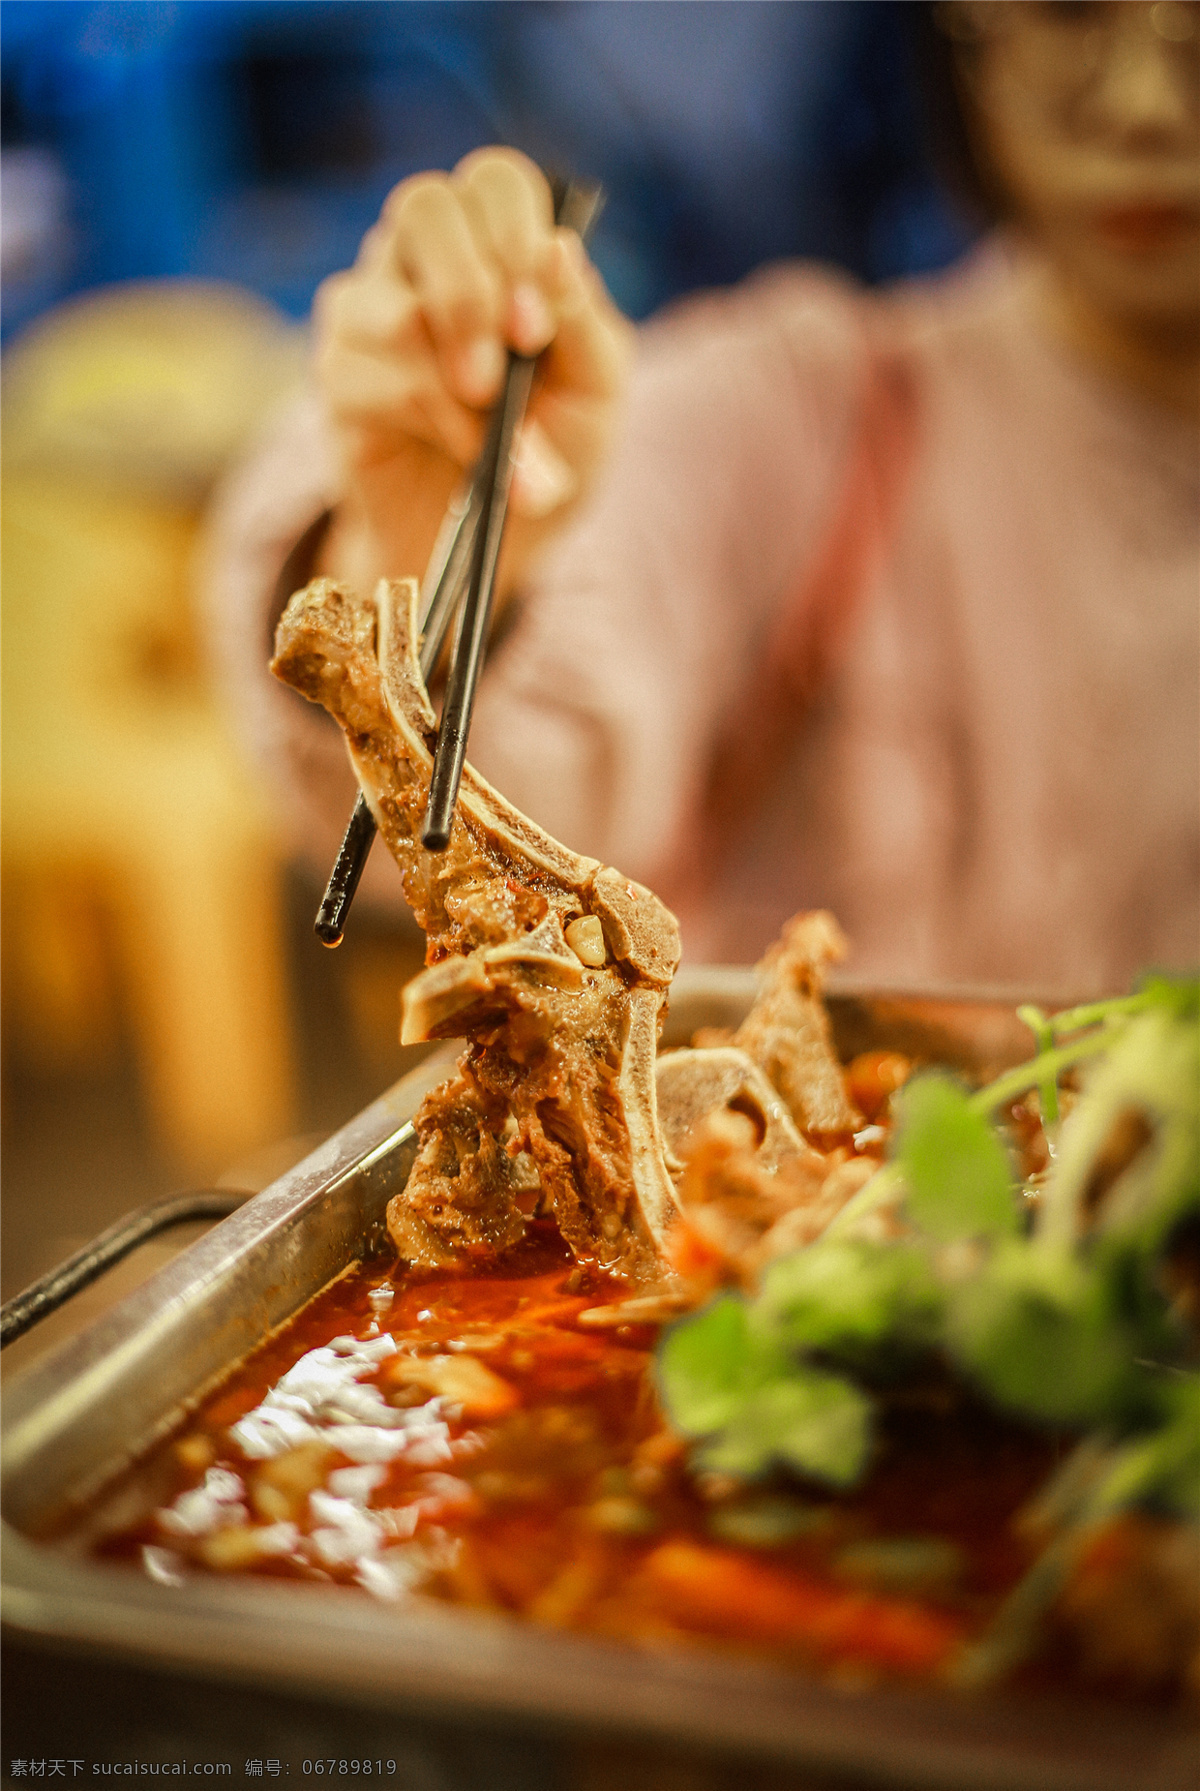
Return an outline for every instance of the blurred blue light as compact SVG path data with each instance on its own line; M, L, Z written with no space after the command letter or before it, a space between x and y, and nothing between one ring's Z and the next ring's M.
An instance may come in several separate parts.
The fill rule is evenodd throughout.
M738 278L761 260L791 252L837 261L868 279L941 264L966 241L923 163L895 8L875 0L516 0L487 5L448 0L6 0L0 12L5 147L30 145L57 156L69 193L71 255L50 278L4 281L5 332L72 290L124 279L188 274L241 281L302 316L321 277L350 260L392 183L425 166L449 167L474 145L505 139L549 162L603 177L612 193L595 252L620 302L637 316L691 286Z

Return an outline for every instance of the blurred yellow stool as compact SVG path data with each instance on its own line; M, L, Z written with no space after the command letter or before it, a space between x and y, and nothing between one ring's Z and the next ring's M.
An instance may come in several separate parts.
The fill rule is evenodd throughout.
M7 1025L30 1040L34 1056L63 1068L106 1049L116 1011L132 1032L148 1110L161 1142L182 1167L204 1174L291 1128L293 1084L280 900L280 858L267 817L221 721L192 640L188 588L199 495L239 437L237 417L272 394L266 346L282 340L282 326L249 297L176 287L114 294L78 307L14 355L15 378L6 377L6 435L3 478L3 845ZM274 395L296 364L280 353L274 363ZM258 341L257 366L249 391L238 370ZM222 382L233 422L218 413Z

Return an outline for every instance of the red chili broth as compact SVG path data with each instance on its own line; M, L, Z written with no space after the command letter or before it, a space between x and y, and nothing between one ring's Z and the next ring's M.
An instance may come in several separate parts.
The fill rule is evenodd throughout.
M375 1511L420 1505L412 1540L435 1538L441 1554L416 1591L421 1595L519 1613L541 1622L627 1637L703 1637L841 1672L927 1676L942 1669L963 1641L981 1630L1030 1560L1010 1520L1052 1467L1052 1444L971 1404L942 1381L910 1388L888 1411L875 1467L860 1490L836 1497L814 1487L779 1486L773 1496L798 1499L808 1528L780 1546L750 1548L721 1540L721 1526L764 1493L688 1475L683 1444L666 1430L652 1387L653 1327L583 1328L578 1315L627 1293L618 1283L575 1265L552 1226L536 1224L526 1242L497 1264L454 1273L403 1272L389 1256L366 1262L341 1278L235 1371L176 1437L134 1470L143 1495L139 1520L115 1527L101 1516L93 1550L104 1558L137 1562L143 1545L166 1541L154 1512L203 1480L207 1465L228 1468L252 1485L263 1466L246 1459L228 1432L303 1354L345 1334L390 1333L404 1354L442 1354L493 1326L492 1346L477 1355L517 1396L511 1411L490 1422L473 1422L440 1406L449 1427L449 1457L436 1472L394 1460L368 1500ZM961 1548L964 1567L953 1583L921 1595L901 1595L847 1579L838 1563L847 1547L879 1538L941 1538ZM351 1581L352 1572L290 1555L241 1569L274 1578ZM396 1287L394 1302L375 1325L368 1294L386 1282ZM299 1507L294 1514L302 1531L312 1527ZM387 1362L360 1380L380 1379ZM188 1570L211 1571L193 1557Z

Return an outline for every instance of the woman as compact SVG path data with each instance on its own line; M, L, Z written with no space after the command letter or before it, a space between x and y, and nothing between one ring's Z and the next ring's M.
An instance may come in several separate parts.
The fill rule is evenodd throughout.
M351 789L322 718L248 688L273 583L286 548L322 505L335 504L318 568L360 584L423 569L448 496L477 452L508 346L546 355L519 462L504 587L515 600L476 706L471 758L516 803L568 842L651 884L679 909L689 958L751 959L797 907L832 906L854 939L856 971L880 981L991 981L1073 992L1119 987L1148 963L1184 965L1197 957L1200 865L1197 399L1200 367L1200 26L1194 4L940 7L976 174L1005 227L953 274L871 295L812 266L777 267L734 291L685 304L632 338L573 237L553 229L545 182L514 152L488 151L396 189L351 271L326 283L316 311L322 407L295 421L221 513L212 571L227 614L226 641L269 754L289 764L312 844L330 856Z

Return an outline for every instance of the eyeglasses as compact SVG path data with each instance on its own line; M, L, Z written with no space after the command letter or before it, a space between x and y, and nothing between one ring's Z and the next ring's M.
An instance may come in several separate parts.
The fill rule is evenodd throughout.
M973 86L978 51L988 44L1003 45L1020 85L1047 98L1068 100L1082 95L1115 58L1133 46L1155 49L1193 106L1200 108L1200 5L1194 0L1081 0L963 0L936 8L937 27L959 47L962 72Z

